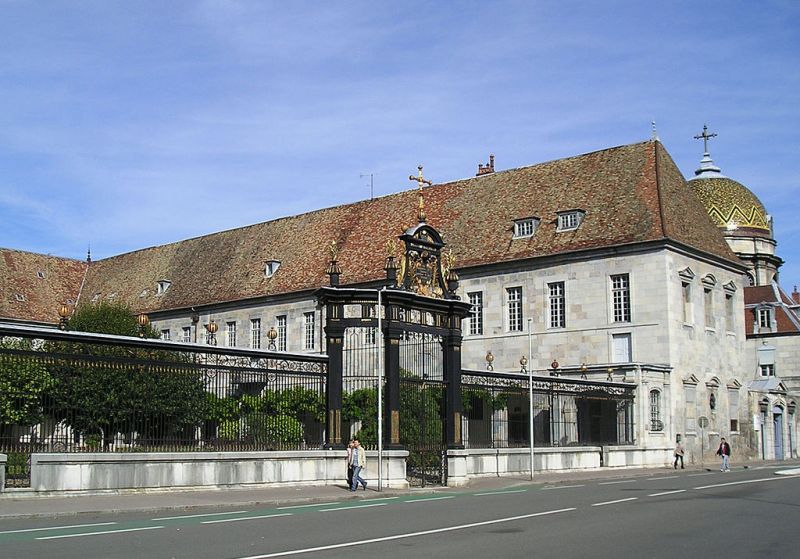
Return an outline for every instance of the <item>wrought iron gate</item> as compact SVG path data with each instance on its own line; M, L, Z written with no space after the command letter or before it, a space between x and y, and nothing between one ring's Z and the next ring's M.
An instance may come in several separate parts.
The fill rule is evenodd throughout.
M407 480L411 486L441 485L446 484L447 475L446 464L445 423L445 396L446 384L444 371L442 337L433 333L406 332L400 342L400 442L409 452L406 471Z

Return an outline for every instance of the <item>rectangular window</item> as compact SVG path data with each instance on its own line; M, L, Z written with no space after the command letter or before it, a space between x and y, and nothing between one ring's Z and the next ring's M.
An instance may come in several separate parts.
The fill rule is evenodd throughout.
M237 342L236 322L226 322L226 342L228 347L235 347Z
M558 217L557 231L565 231L577 229L580 224L583 213L576 211L559 214Z
M565 286L564 282L548 283L549 297L549 328L566 328L565 293Z
M281 315L276 317L276 328L278 336L276 341L277 343L277 351L286 351L287 345L287 315Z
M760 372L761 376L767 377L771 376L775 376L774 364L759 364Z
M713 297L713 293L712 289L708 288L704 288L704 304L705 326L707 328L714 328L714 318Z
M469 335L483 335L483 301L482 292L472 292L467 294L471 306L469 318Z
M523 319L522 312L522 288L519 287L506 288L507 296L507 304L508 330L513 332L522 331L522 323Z
M628 363L632 361L631 354L632 354L631 345L631 334L612 334L613 356L613 362L618 363Z
M696 387L693 385L684 385L685 412L686 432L692 432L696 431Z
M631 317L630 292L629 278L628 274L611 275L612 302L613 306L613 322L631 322Z
M534 235L538 220L535 218L528 218L515 221L514 224L514 232L513 237L516 238L530 237Z
M650 409L651 431L663 431L663 425L661 419L661 403L660 399L661 393L657 390L650 390Z
M687 282L682 282L682 298L683 318L683 322L687 324L692 322L691 301L691 284Z
M160 335L161 340L169 341L170 339L170 330L168 329L162 329Z
M365 328L364 331L364 339L366 344L371 345L375 345L377 342L376 334L377 336L377 328Z
M726 313L726 330L730 332L735 331L735 324L734 303L733 294L726 293L725 297Z
M192 330L191 326L187 327L183 327L182 330L182 341L185 343L191 343L192 341Z
M763 309L758 309L758 325L760 330L771 329L771 309L761 308Z
M304 315L304 349L309 350L313 350L315 347L315 312L306 312Z
M256 349L261 349L261 318L250 319L251 325L251 348Z
M738 417L739 413L739 390L729 390L728 393L729 409L730 427L730 431L734 432L739 431L739 421Z

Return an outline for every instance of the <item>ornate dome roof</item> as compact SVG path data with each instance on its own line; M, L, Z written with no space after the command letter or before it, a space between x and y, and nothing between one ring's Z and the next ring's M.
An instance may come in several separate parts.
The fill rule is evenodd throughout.
M739 234L771 237L771 230L767 214L763 205L755 195L746 187L740 183L723 175L713 163L708 152L705 152L699 168L695 172L695 176L688 183L705 207L708 214L718 227L725 230L727 235L735 235Z

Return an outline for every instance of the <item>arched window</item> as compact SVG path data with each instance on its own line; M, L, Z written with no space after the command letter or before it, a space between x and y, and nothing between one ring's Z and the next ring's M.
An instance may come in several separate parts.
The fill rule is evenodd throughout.
M663 423L661 419L661 391L654 389L649 392L650 412L650 417L651 431L663 431Z

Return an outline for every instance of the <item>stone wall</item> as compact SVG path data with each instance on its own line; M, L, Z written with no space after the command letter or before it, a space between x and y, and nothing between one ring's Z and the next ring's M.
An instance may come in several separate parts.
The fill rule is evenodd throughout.
M289 452L169 453L104 453L32 454L31 489L35 491L71 491L234 486L243 485L282 485L286 484L341 485L346 484L346 453L343 449ZM407 451L383 451L383 486L391 488L404 488L408 486L406 479L406 463ZM369 483L377 484L377 451L368 451L368 467L362 475Z

